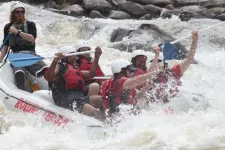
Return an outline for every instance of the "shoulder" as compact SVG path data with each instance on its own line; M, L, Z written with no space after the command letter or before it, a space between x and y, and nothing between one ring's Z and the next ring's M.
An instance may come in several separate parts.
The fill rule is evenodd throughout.
M26 23L29 25L34 25L36 24L32 21L27 20Z
M124 82L129 78L126 77L121 77L119 80L119 82L123 83Z
M171 68L171 70L178 78L180 78L184 75L181 73L181 69L180 64L178 64L174 66Z
M36 24L32 21L26 21L28 27L36 27Z
M13 23L7 23L4 27L4 29L9 29L12 24Z

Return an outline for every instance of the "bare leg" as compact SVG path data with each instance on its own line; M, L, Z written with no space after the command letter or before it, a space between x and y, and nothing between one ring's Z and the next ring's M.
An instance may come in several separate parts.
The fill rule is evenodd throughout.
M90 105L91 104L86 104L83 106L82 113L84 114L95 118L103 121L106 117L104 113Z
M99 108L101 112L105 113L103 112L105 112L103 102L101 98L101 96L97 95L92 95L94 96L89 96L89 104L96 108Z
M93 83L89 85L88 97L89 96L98 95L100 86L99 85L98 83Z

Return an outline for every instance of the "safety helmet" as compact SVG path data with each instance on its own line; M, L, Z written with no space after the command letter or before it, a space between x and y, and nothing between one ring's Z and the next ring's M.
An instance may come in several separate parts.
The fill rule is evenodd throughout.
M147 60L147 55L145 51L143 50L136 50L132 52L131 59L131 63L135 66L136 61L136 57L139 56L145 56Z
M17 2L13 2L13 4L12 4L10 9L12 13L15 9L19 8L23 8L25 11L25 8L23 4L19 1L15 1Z
M135 50L134 52L133 50L131 57L134 58L137 56L138 56L142 55L147 57L146 52L143 50Z
M89 42L85 41L78 41L75 45L75 50L77 51L81 48L87 47L90 48L92 47L90 45Z
M113 74L116 73L120 73L122 68L125 68L130 65L130 62L124 59L120 59L113 61L113 63L111 65L111 70Z
M64 46L60 48L57 53L59 53L68 54L72 52L75 52L74 48L72 47L74 46Z

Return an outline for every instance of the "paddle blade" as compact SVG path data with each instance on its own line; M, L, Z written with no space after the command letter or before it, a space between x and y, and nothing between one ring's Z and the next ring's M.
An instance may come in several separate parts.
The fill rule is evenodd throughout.
M43 57L37 56L30 54L21 54L17 53L19 54L9 54L8 58L9 58L10 63L15 67L23 67L32 65L43 59Z
M6 37L4 41L3 42L3 43L0 48L0 52L8 40L10 36L10 32Z
M163 61L176 59L179 51L178 50L178 49L171 44L169 43L165 43L162 52L163 50L163 54L164 58Z

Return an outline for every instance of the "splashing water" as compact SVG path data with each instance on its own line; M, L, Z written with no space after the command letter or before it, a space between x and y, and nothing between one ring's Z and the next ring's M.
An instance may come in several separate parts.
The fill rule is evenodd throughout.
M176 110L176 113L170 114L164 114L164 107L156 106L150 110L146 110L137 116L129 115L123 117L122 121L109 128L103 133L96 130L90 130L78 123L71 124L63 128L56 127L44 122L37 116L11 112L6 110L2 102L0 102L0 146L2 150L16 149L17 150L39 149L50 150L62 150L87 149L94 150L105 149L109 150L118 149L150 149L159 150L163 149L167 150L186 149L194 150L203 149L207 150L222 149L225 147L225 106L224 97L225 79L224 75L225 65L224 38L225 30L224 26L220 26L200 34L197 53L195 58L199 61L199 64L190 66L182 79L183 84L180 95L172 101L170 105ZM121 27L131 29L136 29L140 24L147 23L155 24L170 34L177 38L190 34L193 29L197 30L210 26L219 22L218 20L206 19L194 19L187 22L182 22L176 17L169 19L158 19L149 21L145 20L122 20L100 19L90 19L84 18L78 19L54 13L32 6L26 5L27 18L35 22L37 26L38 36L36 43L37 47L37 52L46 55L53 55L60 46L69 45L74 45L75 42L81 39L89 40L93 48L96 46L101 46L103 50L103 54L100 60L100 66L106 74L111 74L109 64L114 60L118 58L130 59L130 53L124 52L111 48L110 35L114 29ZM8 21L10 3L3 3L0 7L0 27L3 31L4 26ZM187 39L181 42L188 48L190 48L191 39ZM153 54L149 52L148 56L152 58ZM0 32L1 40L4 32ZM46 60L48 64L52 60Z

